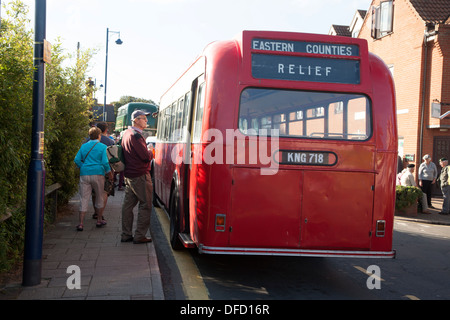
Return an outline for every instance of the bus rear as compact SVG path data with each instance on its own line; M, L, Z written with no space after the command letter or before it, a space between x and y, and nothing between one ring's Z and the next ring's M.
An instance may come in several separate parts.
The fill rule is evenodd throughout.
M192 136L197 129L201 131L200 139L181 145L181 149L189 147L191 156L189 164L181 164L174 170L186 183L174 183L176 194L185 211L180 213L176 227L182 241L190 239L202 253L314 256L368 257L393 257L392 240L395 199L395 173L397 154L397 139L394 88L389 70L381 60L368 52L366 40L311 34L247 31L235 40L214 43L205 48L204 96L195 98L203 104L193 103L191 107ZM202 119L196 130L196 117L199 113Z

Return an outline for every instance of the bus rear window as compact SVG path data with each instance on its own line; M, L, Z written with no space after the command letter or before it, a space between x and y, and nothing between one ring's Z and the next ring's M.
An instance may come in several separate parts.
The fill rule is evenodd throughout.
M315 92L283 90L277 89L248 88L243 90L241 95L239 115L239 128L242 133L249 135L258 135L259 130L266 129L269 134L271 129L278 129L280 137L292 137L318 139L363 140L367 140L371 135L371 116L369 99L365 95L342 93Z

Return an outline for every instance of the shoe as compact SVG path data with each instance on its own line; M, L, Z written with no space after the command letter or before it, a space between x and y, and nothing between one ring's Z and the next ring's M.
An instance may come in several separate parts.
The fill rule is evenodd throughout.
M83 231L83 225L81 224L77 226L76 229L78 231Z
M97 222L96 225L97 228L103 227L103 226L107 224L108 223L104 220L100 221L102 222Z
M119 187L118 190L119 191L123 191L125 189L123 187Z
M443 211L439 212L439 214L443 215L447 215L450 213L442 212Z
M133 240L133 243L136 244L140 244L152 242L152 239L151 238L147 238L145 237L137 240Z
M121 238L121 242L129 242L133 241L133 237L130 237L126 238Z

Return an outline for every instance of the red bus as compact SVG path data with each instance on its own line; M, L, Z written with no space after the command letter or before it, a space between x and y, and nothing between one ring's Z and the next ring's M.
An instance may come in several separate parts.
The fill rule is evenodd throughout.
M324 35L281 32L245 31L238 37L230 41L215 42L207 46L201 55L161 98L154 166L154 197L170 216L170 235L172 248L197 247L200 253L221 254L363 257L394 258L392 244L395 197L395 178L397 158L397 137L395 95L392 76L382 60L368 51L367 40Z

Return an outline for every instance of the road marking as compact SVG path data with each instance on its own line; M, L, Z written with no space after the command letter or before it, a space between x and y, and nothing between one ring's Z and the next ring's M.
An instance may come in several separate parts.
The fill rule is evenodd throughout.
M411 300L421 300L419 298L413 295L407 295L403 296Z
M172 250L173 255L179 269L183 284L183 290L186 296L187 300L209 300L209 294L201 275L195 263L187 250L182 250L176 251ZM159 208L155 208L156 215L161 225L163 231L170 248L170 222L168 217L164 210Z
M356 269L366 274L379 281L383 281L385 280L372 273L367 271L367 270L359 266L352 266Z

